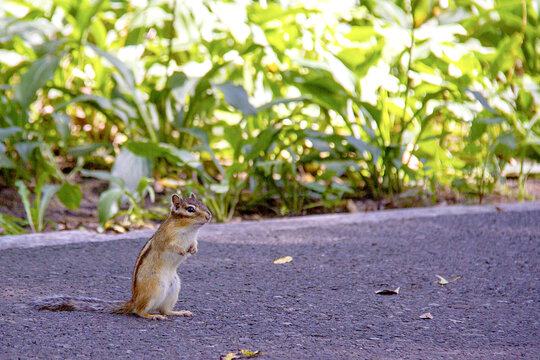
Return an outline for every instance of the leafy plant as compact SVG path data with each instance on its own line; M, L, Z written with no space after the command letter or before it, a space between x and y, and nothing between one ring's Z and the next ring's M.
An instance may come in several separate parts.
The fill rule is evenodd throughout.
M154 218L151 212L146 208L145 199L148 196L151 202L155 202L155 193L151 185L154 179L143 177L139 179L137 188L134 192L130 192L123 179L104 171L96 171L82 170L81 175L109 181L111 185L109 189L101 193L97 207L100 225L106 227L108 221L118 216L128 215L129 221L136 224L140 223L146 218ZM129 205L128 209L120 210L120 205L125 200Z
M31 194L24 182L20 180L15 181L18 188L18 192L24 207L27 221L33 232L42 232L44 225L44 217L47 206L50 201L59 188L58 186L49 184L43 184L42 176L38 181L34 190L34 200L29 199Z

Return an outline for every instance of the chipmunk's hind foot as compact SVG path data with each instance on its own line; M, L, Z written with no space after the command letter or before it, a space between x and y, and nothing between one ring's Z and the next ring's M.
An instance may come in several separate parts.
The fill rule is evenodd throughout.
M193 315L193 313L189 311L185 310L175 311L170 310L172 311L169 311L165 312L165 315L176 316L188 317L192 317Z
M166 316L158 314L153 314L147 313L141 312L143 313L134 313L137 315L144 318L154 320L166 320L167 318Z

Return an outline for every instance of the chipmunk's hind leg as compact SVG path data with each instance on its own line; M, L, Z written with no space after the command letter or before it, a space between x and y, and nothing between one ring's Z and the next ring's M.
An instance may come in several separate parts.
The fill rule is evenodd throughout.
M162 303L159 308L159 312L163 315L179 316L190 317L194 315L191 312L186 310L176 311L172 310L177 302L179 293L181 286L181 282L177 274L171 279L171 280L167 289L166 290L166 295Z

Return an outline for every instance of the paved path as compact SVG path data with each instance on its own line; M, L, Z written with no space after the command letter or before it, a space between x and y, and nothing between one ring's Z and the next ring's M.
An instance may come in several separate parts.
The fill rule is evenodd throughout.
M453 207L314 217L223 225L209 225L201 234L198 253L181 265L179 271L183 284L178 308L194 312L194 318L176 318L166 321L150 321L131 316L94 313L37 311L28 306L35 298L58 294L117 299L129 298L131 269L148 233L110 237L91 236L95 242L82 242L89 234L80 232L36 236L0 238L0 328L0 359L30 358L59 359L141 358L214 359L238 349L262 350L262 359L475 359L540 359L540 202L502 206L502 212L492 207ZM33 247L32 243L48 239L70 244ZM450 280L461 274L460 279L445 286L437 285L436 273ZM375 294L375 290L400 288L399 295L385 296ZM291 255L293 262L277 265L272 260ZM430 311L434 319L422 320L419 315Z

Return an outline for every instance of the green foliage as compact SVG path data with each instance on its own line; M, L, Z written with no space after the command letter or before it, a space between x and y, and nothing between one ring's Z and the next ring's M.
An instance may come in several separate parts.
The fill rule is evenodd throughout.
M116 217L124 215L129 215L131 221L135 223L141 222L146 218L153 218L152 213L145 207L145 198L148 196L152 202L155 200L155 193L152 186L153 179L144 177L141 177L138 181L136 189L132 191L127 187L123 178L104 171L91 170L82 170L81 175L109 181L111 185L109 189L101 193L97 207L100 225L106 227L108 221ZM120 210L120 206L123 201L128 203L129 207L125 210Z
M522 164L519 180L522 197L525 178L524 161L540 161L539 82L540 59L537 55L539 32L537 9L530 0L481 3L470 1L376 1L332 3L318 0L314 6L300 0L283 2L171 1L128 2L52 0L39 7L18 0L0 4L0 173L9 186L47 174L44 181L62 184L57 197L70 209L79 205L81 194L58 168L58 157L92 170L92 164L111 166L105 159L115 157L111 172L91 175L117 184L101 195L99 212L102 225L119 213L120 198L128 198L129 208L139 219L145 217L140 182L153 177L177 177L201 194L219 220L230 220L240 204L268 208L280 215L301 214L312 207L331 207L341 204L345 198L369 196L378 199L401 191L408 186L451 187L481 199L501 179L501 172L511 160ZM124 169L138 169L135 177Z
M24 182L20 180L15 181L25 211L27 220L33 232L42 232L44 225L44 217L46 209L50 201L59 188L60 187L49 184L43 184L43 177L39 179L34 191L34 200L29 199L31 194Z

